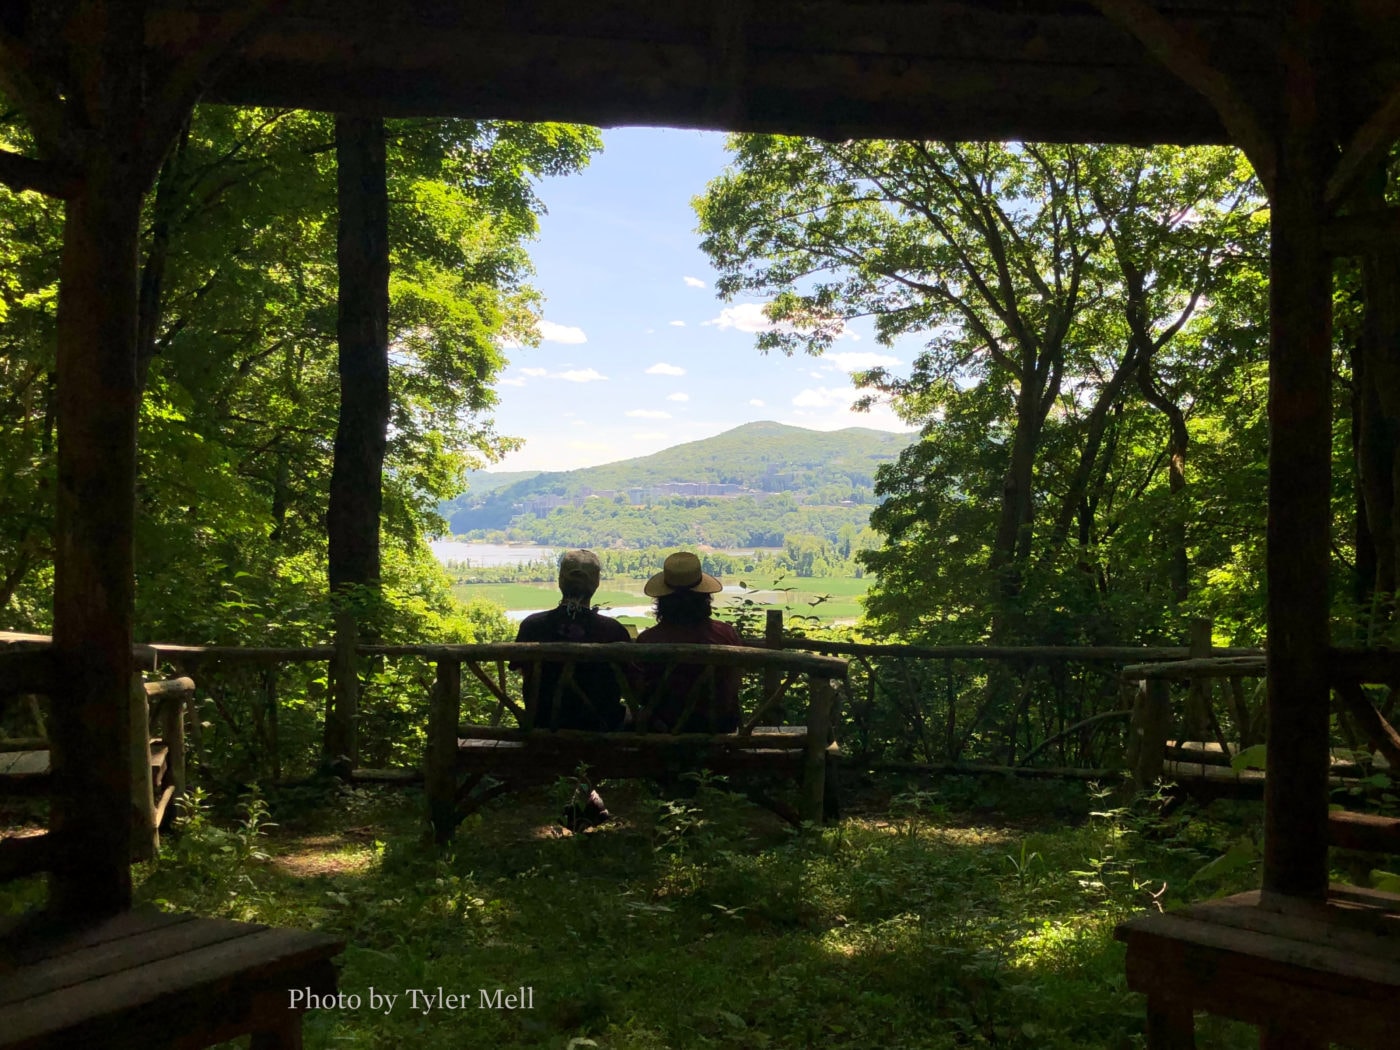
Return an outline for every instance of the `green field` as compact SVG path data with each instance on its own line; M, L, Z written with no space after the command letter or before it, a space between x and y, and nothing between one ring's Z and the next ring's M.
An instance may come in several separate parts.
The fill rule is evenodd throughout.
M853 620L861 615L860 597L864 595L871 580L846 577L787 578L776 582L771 578L752 577L731 582L746 584L751 590L746 597L762 606L784 609L790 615L818 615L823 623ZM454 595L463 602L480 599L495 603L510 611L552 608L559 601L556 585L541 583L471 584L458 583L452 589ZM642 593L645 578L611 579L595 596L594 603L614 608L649 605L651 600ZM726 593L720 603L725 606L738 603L742 596ZM651 623L650 617L622 617L624 622Z

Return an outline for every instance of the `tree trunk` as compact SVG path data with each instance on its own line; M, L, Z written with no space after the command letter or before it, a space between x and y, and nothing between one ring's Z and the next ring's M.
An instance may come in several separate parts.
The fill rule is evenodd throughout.
M377 589L380 573L379 533L382 502L382 474L389 417L387 184L383 119L340 115L336 120L340 217L338 243L340 412L335 441L327 524L329 548L329 582L334 600L344 603L336 617L337 646L350 646L358 632L352 604L355 588ZM325 724L324 757L332 763L357 761L357 682L352 661L338 660Z
M1184 491L1186 487L1185 466L1189 442L1189 434L1182 409L1163 391L1157 387L1151 372L1150 358L1144 358L1139 367L1138 376L1140 388L1146 400L1167 417L1169 427L1168 446L1168 473L1170 502L1163 530L1168 547L1168 575L1174 602L1180 603L1189 596L1189 568Z

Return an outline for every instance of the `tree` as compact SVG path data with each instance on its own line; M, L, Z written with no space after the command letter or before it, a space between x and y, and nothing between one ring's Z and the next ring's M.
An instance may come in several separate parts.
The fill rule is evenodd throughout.
M759 336L759 348L821 353L852 317L871 316L882 342L915 332L928 340L906 377L876 369L855 377L873 396L888 395L903 418L922 427L923 439L881 472L878 492L887 498L871 520L887 536L884 550L864 557L882 575L869 607L892 626L918 631L955 620L962 631L999 640L1032 628L1026 611L1051 590L1099 601L1103 499L1127 411L1143 397L1173 419L1167 405L1186 391L1160 385L1179 368L1163 364L1167 346L1189 334L1196 349L1208 323L1197 315L1214 290L1231 280L1240 237L1258 235L1248 221L1258 193L1237 156L1228 151L1137 150L1062 146L864 142L830 143L773 136L743 136L730 142L735 162L696 202L706 249L721 272L720 295L761 294L774 327ZM1073 537L1081 581L1067 580L1061 555ZM1185 465L1178 427L1175 462Z

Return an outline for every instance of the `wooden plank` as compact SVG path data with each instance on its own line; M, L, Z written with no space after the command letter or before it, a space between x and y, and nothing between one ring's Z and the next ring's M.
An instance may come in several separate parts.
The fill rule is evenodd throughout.
M63 920L37 911L14 917L7 923L0 924L0 972L10 972L21 966L37 965L44 961L112 941L128 938L137 939L163 927L196 921L197 917L188 913L155 911L149 908L139 908L96 922L81 920Z
M1348 945L1347 951L1329 944L1315 943L1236 925L1227 925L1213 917L1208 921L1175 912L1145 916L1124 923L1129 944L1135 936L1154 941L1176 941L1258 962L1260 971L1288 975L1297 982L1360 996L1393 996L1400 992L1400 957L1381 949L1359 954ZM1262 909L1239 909L1246 921L1269 922Z
M1369 814L1333 811L1328 813L1328 842L1333 847L1382 853L1400 854L1400 819Z
M8 1008L0 1045L22 1047L33 1045L76 1045L41 1041L46 1034L85 1032L85 1028L116 1034L128 1018L139 1017L143 1011L203 1008L218 1011L220 993L250 986L271 986L342 951L343 942L329 936L289 930L260 929L183 955L165 958L80 984L27 999ZM103 1041L86 1045L110 1045ZM284 983L280 993L288 994Z
M550 661L583 660L594 663L667 663L681 660L689 664L733 666L753 670L775 667L826 677L844 677L847 672L846 661L830 657L787 651L773 651L751 646L707 645L684 643L530 643L509 642L469 645L423 646L423 655L431 660L484 661L502 659L516 663Z
M1247 655L1228 657L1213 656L1155 663L1140 663L1125 665L1119 673L1121 679L1131 681L1142 679L1187 679L1263 675L1267 669L1264 655Z
M4 754L22 751L48 751L48 741L46 737L19 737L0 740L0 754Z
M264 931L268 927L215 919L199 919L189 922L155 925L132 929L124 936L52 956L40 963L24 967L9 976L0 992L0 1004L8 1008L31 999L132 970L138 970L154 963L195 953L210 946Z
M29 774L47 774L50 769L50 754L48 750L39 750L35 751L18 751L0 755L0 777L19 776Z

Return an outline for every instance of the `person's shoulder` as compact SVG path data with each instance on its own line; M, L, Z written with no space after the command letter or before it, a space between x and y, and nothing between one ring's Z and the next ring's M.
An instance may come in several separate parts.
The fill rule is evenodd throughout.
M626 627L614 618L596 613L596 625L595 632L602 641L632 641Z
M730 644L737 645L742 644L742 639L735 628L727 622L712 619L710 629L713 636L722 640L722 644Z
M547 631L547 627L552 618L553 609L533 613L525 617L520 623L517 634L517 641L538 641Z

